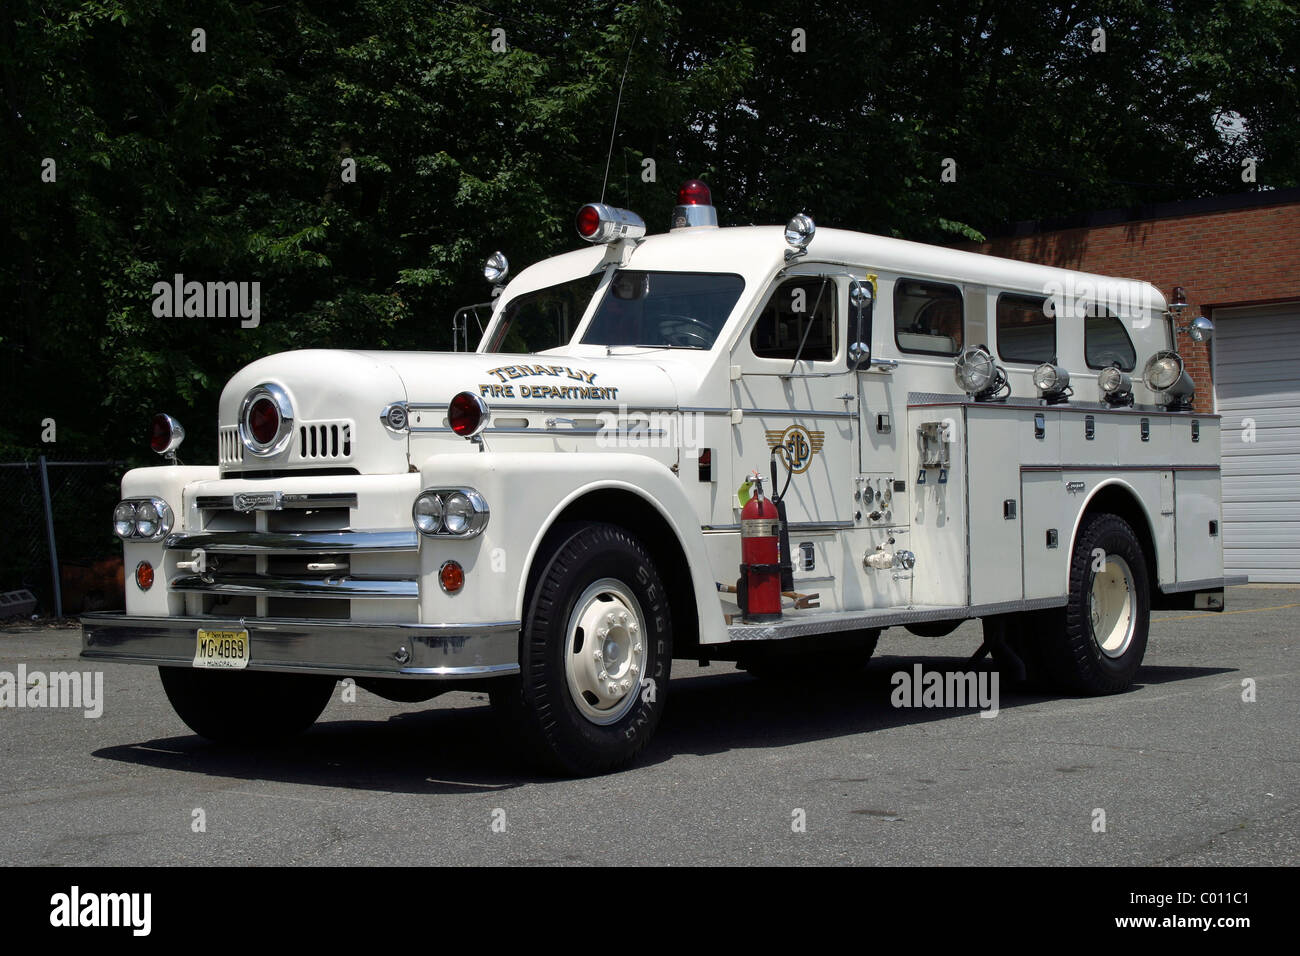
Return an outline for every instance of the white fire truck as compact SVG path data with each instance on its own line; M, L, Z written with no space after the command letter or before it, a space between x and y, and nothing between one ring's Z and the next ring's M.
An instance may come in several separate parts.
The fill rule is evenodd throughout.
M218 463L184 467L174 457L184 432L168 415L154 418L151 445L169 464L127 472L113 520L126 552L126 612L84 617L84 659L156 665L175 711L200 736L243 742L296 733L314 723L341 677L395 701L423 701L449 689L483 688L532 756L559 773L598 773L628 764L651 737L666 707L671 659L732 660L756 676L843 675L865 664L885 627L941 637L966 619L983 618L985 645L1003 667L1087 695L1127 689L1144 657L1152 608L1223 609L1218 417L1192 410L1192 384L1177 350L1182 335L1202 342L1213 328L1149 285L840 230L820 229L803 213L781 227L720 228L705 184L683 186L668 234L650 236L636 214L599 203L582 207L576 224L587 247L534 264L510 281L500 253L484 267L496 294L476 352L421 353L309 350L267 356L238 371L221 394Z

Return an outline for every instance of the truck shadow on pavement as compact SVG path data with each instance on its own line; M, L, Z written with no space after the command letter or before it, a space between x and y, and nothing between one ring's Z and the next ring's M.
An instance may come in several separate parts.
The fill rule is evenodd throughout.
M410 709L381 719L332 720L343 705L333 702L319 722L305 735L285 744L252 748L217 745L191 734L108 747L93 752L96 757L171 771L227 778L387 792L435 794L478 793L564 781L532 771L517 753L480 693L449 706ZM629 771L645 770L679 755L711 755L734 750L774 748L974 716L980 708L894 707L892 674L920 665L924 671L992 671L987 660L972 667L965 658L880 656L862 671L808 681L761 681L738 671L691 676L692 663L677 660L667 710L655 737ZM1076 698L999 681L998 707L1001 712L1041 703L1075 706L1082 701L1104 701L1109 698ZM1233 672L1231 668L1143 666L1131 694L1141 693L1142 688ZM978 723L996 724L997 717Z

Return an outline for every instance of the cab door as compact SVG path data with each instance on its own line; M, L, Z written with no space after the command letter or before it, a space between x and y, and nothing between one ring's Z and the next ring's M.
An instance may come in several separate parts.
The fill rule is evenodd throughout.
M848 368L843 316L845 287L841 280L810 262L777 278L732 351L732 404L733 412L732 474L742 477L756 470L763 476L765 489L770 491L771 464L775 459L778 489L785 499L793 547L799 547L800 533L853 527L853 488L858 466L856 391L853 372Z

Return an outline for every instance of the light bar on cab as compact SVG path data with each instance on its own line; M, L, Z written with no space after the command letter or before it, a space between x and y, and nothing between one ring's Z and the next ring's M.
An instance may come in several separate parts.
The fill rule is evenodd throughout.
M577 215L576 222L577 231L582 238L593 243L606 243L621 239L629 238L634 239L643 237L647 231L644 221L633 212L601 203L591 203L581 207Z

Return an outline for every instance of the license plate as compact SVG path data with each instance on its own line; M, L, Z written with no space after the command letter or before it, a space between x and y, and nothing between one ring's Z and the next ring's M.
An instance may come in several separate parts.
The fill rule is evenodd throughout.
M250 659L250 642L247 630L220 630L198 629L197 634L196 650L193 666L197 668L222 669L242 669L247 667Z

